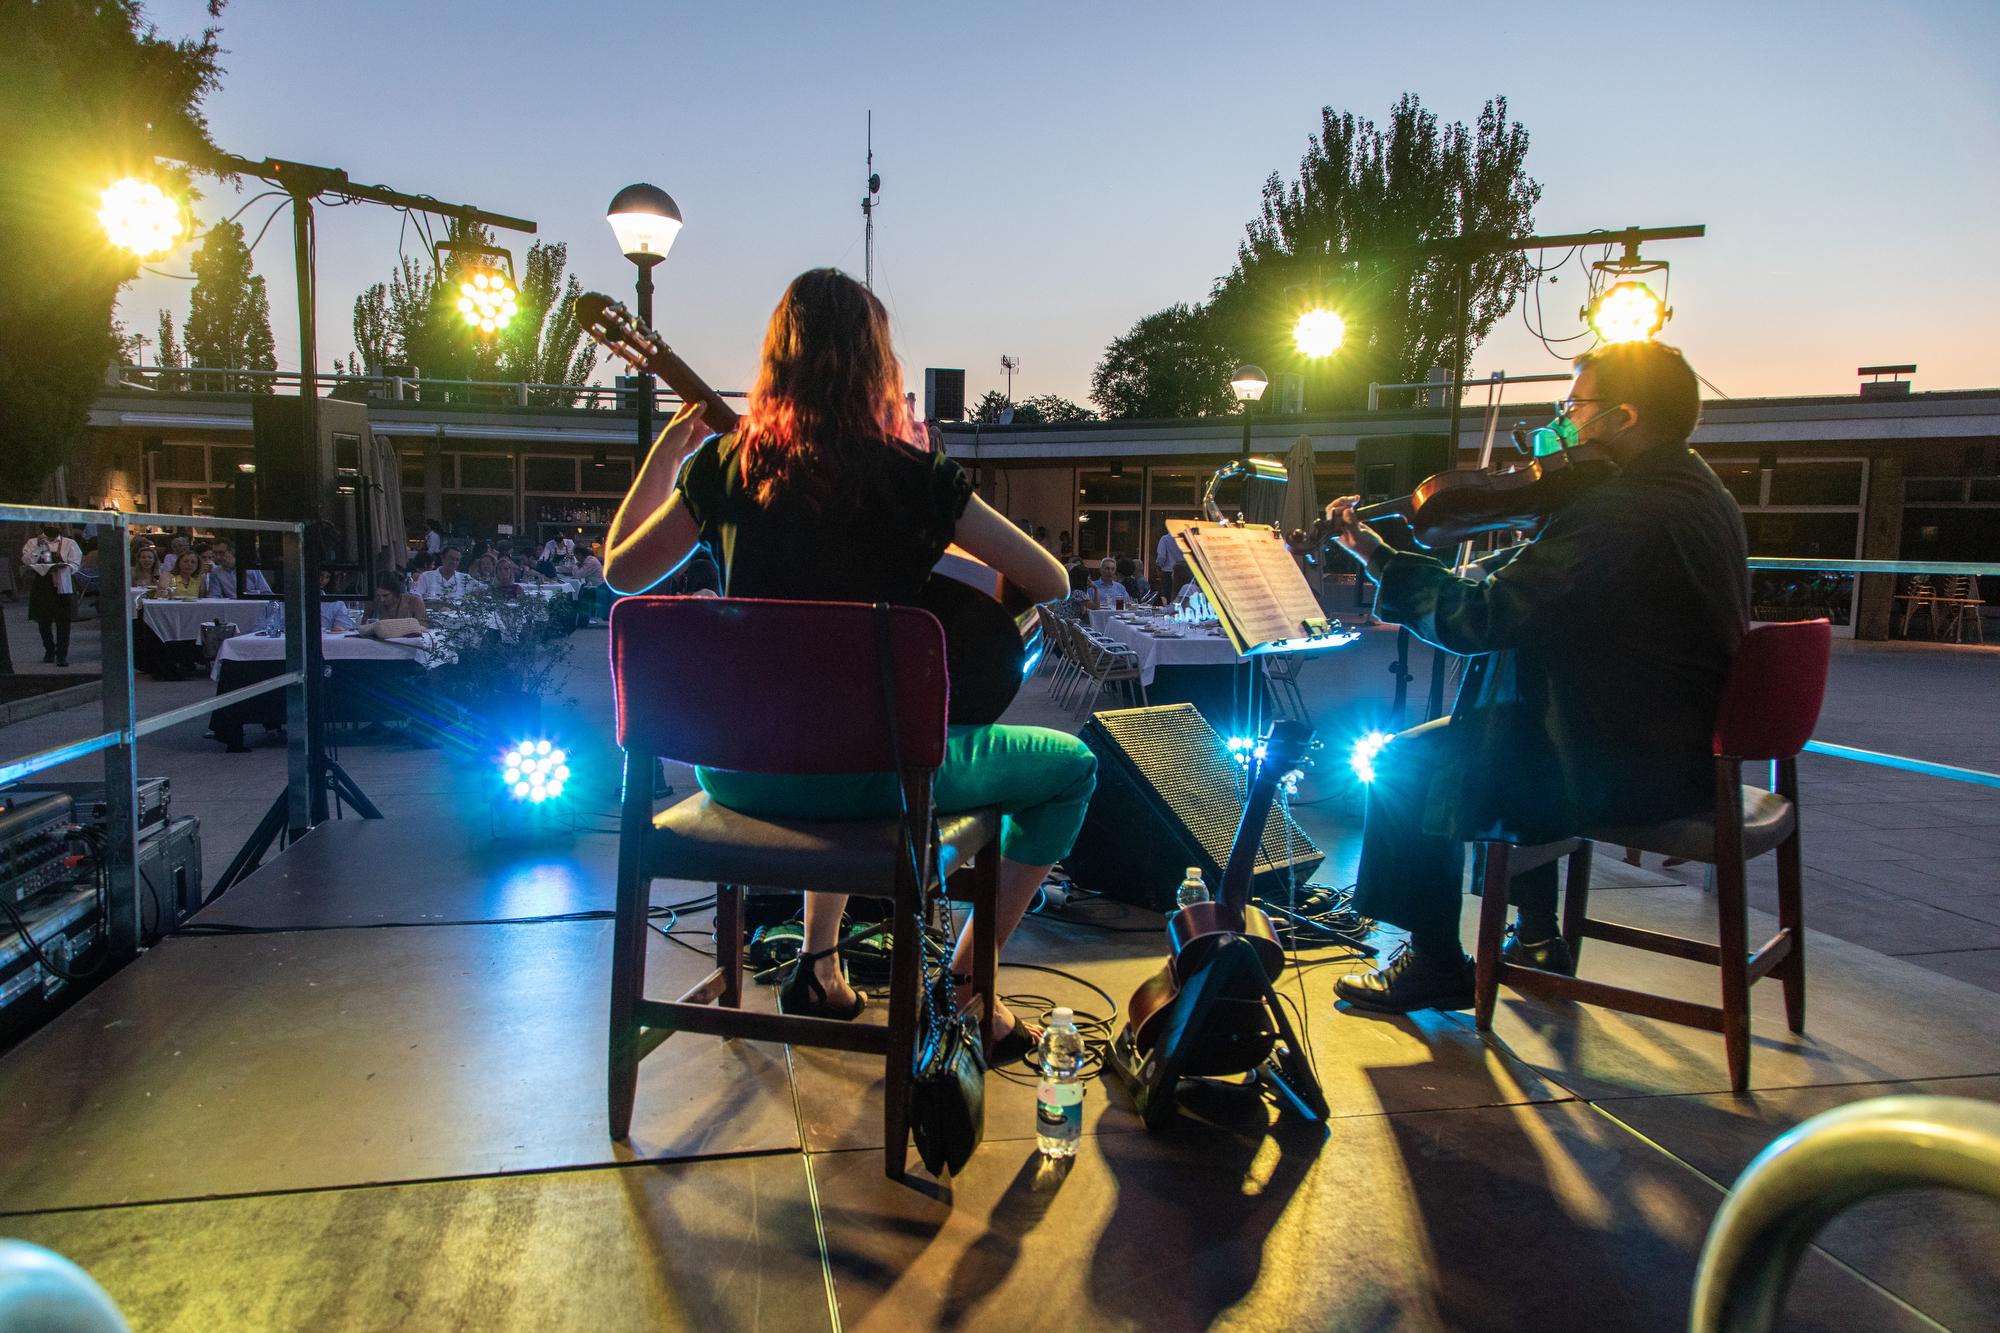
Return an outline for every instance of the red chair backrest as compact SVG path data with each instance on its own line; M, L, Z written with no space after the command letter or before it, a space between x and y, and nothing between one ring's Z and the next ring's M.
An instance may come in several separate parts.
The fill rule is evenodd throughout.
M640 595L618 600L611 615L609 637L619 744L627 750L721 769L801 775L893 771L897 766L885 712L874 607L864 604ZM890 610L903 764L910 769L937 769L944 755L948 696L944 635L938 620L923 610L896 606Z
M1785 759L1795 757L1810 738L1822 708L1830 656L1830 622L1825 619L1751 627L1736 651L1718 713L1713 740L1714 754L1749 760Z

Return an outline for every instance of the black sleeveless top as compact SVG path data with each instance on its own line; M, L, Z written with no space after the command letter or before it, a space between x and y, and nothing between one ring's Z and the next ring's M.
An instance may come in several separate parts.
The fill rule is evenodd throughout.
M903 444L863 440L842 447L844 478L836 493L817 504L781 494L767 506L759 503L745 490L737 435L711 437L687 462L677 483L682 499L721 571L724 596L830 601L911 603L948 544L974 491L968 474L944 453L928 454Z

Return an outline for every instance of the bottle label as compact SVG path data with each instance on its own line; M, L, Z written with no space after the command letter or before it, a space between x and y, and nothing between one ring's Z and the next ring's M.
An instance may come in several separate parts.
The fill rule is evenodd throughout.
M1080 1082L1061 1082L1047 1081L1040 1085L1037 1108L1038 1132L1051 1137L1063 1138L1080 1136L1082 1127L1082 1108L1084 1089Z

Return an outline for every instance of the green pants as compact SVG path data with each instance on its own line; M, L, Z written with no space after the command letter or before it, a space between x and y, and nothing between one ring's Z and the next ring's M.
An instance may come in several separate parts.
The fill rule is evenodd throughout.
M990 725L951 727L944 760L934 779L934 801L941 814L997 806L1003 813L1000 850L1004 859L1030 865L1051 864L1067 855L1080 831L1096 780L1096 757L1078 737L1048 728ZM893 774L862 774L791 776L697 768L701 788L720 804L746 813L788 818L837 820L887 816L899 808L898 788Z

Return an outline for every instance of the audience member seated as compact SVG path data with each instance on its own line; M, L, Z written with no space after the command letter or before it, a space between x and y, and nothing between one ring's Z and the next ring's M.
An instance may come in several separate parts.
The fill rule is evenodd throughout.
M1088 569L1079 558L1071 557L1066 567L1067 576L1072 594L1084 594L1088 592L1090 581Z
M405 591L403 577L393 570L385 570L377 576L372 600L369 607L370 619L381 620L408 618L428 626L428 611L423 598Z
M212 558L205 552L199 553L188 552L180 555L163 584L173 598L192 599L200 597L205 593L213 570Z
M1120 558L1117 562L1117 569L1120 583L1134 603L1144 603L1151 599L1152 590L1149 584L1138 576L1136 561L1130 558Z
M270 595L272 590L262 572L254 569L243 570L240 581L233 544L226 540L219 539L210 544L209 552L212 565L206 584L206 595L215 598L234 598L238 596L239 583L244 594Z
M192 549L190 541L186 536L177 534L169 539L167 553L160 559L160 568L163 575L173 573L179 560L190 554Z
M322 598L320 605L321 632L352 631L358 628L354 611L344 600L326 595L332 577L330 571L322 569L319 574L319 582Z
M1125 606L1131 599L1118 576L1118 560L1107 555L1098 564L1098 577L1090 582L1087 588L1086 605L1091 609L1106 609Z
M497 563L495 579L491 589L495 597L512 600L520 596L520 570L510 556L502 556Z
M132 563L129 573L129 587L136 592L158 587L165 576L160 566L160 555L157 547L144 540L135 543L132 549Z
M426 570L417 577L414 587L416 595L426 601L457 601L469 593L481 591L484 585L459 569L460 552L456 548L448 548L441 554L438 569Z
M498 560L490 544L476 558L468 569L473 580L484 585L491 585L496 581Z

